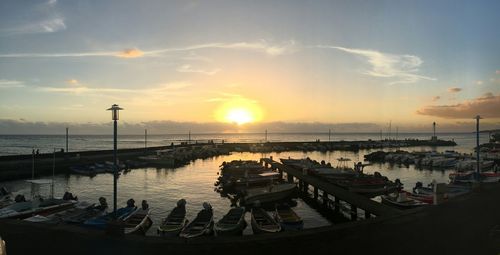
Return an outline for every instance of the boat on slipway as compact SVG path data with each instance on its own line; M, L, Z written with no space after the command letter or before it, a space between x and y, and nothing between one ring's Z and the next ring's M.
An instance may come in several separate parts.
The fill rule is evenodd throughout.
M281 231L281 227L271 215L263 209L261 208L252 208L251 213L251 223L252 229L254 234L269 233L274 233L279 232Z
M216 223L214 227L214 232L215 230L216 235L242 235L244 229L246 228L247 224L245 220L245 208L241 207L236 207L230 209L227 214L223 216L223 218Z
M185 206L187 201L181 198L177 203L177 205L162 222L158 228L157 233L162 236L178 236L182 229L187 225L188 221L186 217L186 210Z
M151 211L148 204L146 200L142 200L141 208L139 208L124 219L124 233L127 234L141 235L145 235L148 230L152 226L153 222L150 216Z
M185 238L192 238L205 235L208 235L212 233L214 223L213 216L213 210L210 204L206 202L203 203L203 208L197 215L195 219L191 222L180 232L179 236Z
M275 209L274 216L276 220L280 225L282 229L286 231L291 230L299 230L303 229L303 225L304 225L302 218L287 204L276 204Z

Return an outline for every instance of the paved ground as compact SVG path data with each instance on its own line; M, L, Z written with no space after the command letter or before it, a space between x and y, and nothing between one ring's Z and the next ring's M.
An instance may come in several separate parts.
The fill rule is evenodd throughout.
M398 216L374 219L296 232L271 235L236 237L209 237L189 240L179 239L164 239L152 237L110 237L98 232L66 226L55 226L49 227L14 221L0 221L0 235L7 241L7 251L8 255L25 254L193 254L284 254L447 254L500 254L500 184L483 185L479 191L439 206L435 206Z

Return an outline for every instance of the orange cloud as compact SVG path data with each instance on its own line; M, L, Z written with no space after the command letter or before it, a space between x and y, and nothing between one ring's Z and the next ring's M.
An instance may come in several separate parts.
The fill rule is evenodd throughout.
M126 49L120 52L118 52L116 56L118 57L125 58L135 58L140 57L144 55L144 52L138 49L134 48L129 48L131 49Z
M457 93L461 91L463 89L461 88L456 87L452 87L448 89L448 92L453 93Z
M75 85L79 83L79 81L75 79L70 79L65 81L70 84Z
M427 106L417 111L417 114L424 115L433 116L450 119L466 119L471 118L479 114L480 115L486 118L500 118L500 95L495 95L489 91L482 96L472 100L468 100L458 104L452 105Z
M434 96L432 99L432 101L437 101L442 97L438 96Z

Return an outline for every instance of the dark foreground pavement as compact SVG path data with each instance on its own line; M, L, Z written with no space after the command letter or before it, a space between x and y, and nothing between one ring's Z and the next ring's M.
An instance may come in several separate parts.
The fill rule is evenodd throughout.
M334 226L270 235L235 237L209 237L187 240L177 238L165 239L154 237L111 237L99 232L71 226L48 226L12 220L0 221L0 234L7 242L7 255L26 254L147 254L264 254L418 254L500 254L500 184L482 185L479 191L456 199L439 206L435 206L387 218L378 218Z

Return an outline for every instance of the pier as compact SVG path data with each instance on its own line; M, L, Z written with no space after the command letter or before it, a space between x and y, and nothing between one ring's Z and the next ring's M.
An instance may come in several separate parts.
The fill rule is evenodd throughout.
M401 211L392 207L376 202L366 197L346 190L331 183L325 181L317 177L305 174L298 170L280 163L268 158L262 159L264 163L281 174L286 173L288 181L291 182L297 181L298 183L299 191L309 193L309 186L312 186L314 200L320 198L327 207L332 201L334 205L332 209L338 212L341 200L349 204L351 208L351 220L356 220L357 216L357 210L361 208L364 212L365 218L371 218L372 214L378 217L385 216L392 216L400 214Z

